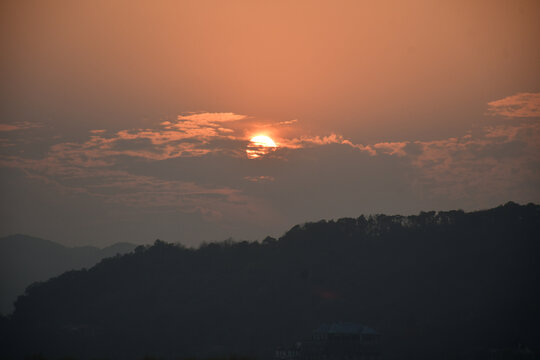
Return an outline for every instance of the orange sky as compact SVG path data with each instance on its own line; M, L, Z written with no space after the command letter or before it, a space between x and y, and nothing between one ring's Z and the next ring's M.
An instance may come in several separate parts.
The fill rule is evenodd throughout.
M144 119L167 114L174 116L183 111L225 111L283 120L298 118L309 122L310 127L349 134L359 141L427 137L462 133L472 121L461 114L481 115L484 103L518 92L538 90L540 52L537 42L540 29L538 1L233 1L197 1L21 1L3 2L2 19L3 95L9 97L9 115L49 117L51 122L70 121L63 118L77 117L79 125L131 125ZM85 116L88 111L98 116Z
M540 201L538 189L538 94L540 90L539 1L198 1L4 1L0 6L1 125L2 193L31 194L39 201L33 215L18 209L16 196L1 210L5 218L0 235L17 231L69 241L52 219L42 220L47 208L58 207L58 215L74 213L72 233L97 224L87 218L107 211L112 216L98 220L104 244L119 234L135 234L125 229L143 218L154 219L147 229L166 228L165 237L192 236L196 241L234 236L255 238L271 232L278 233L298 221L379 211L416 211L422 208L483 207L505 200ZM170 199L183 193L179 206L160 200L160 216L154 210L125 210L127 195L112 186L95 188L125 180L135 193L154 194L156 189L169 189L158 196ZM246 141L260 131L272 136L286 148L273 152L270 159L250 163L238 157L245 152ZM86 183L72 174L86 172L90 166L96 183ZM333 166L339 182L319 173L326 166ZM332 195L319 204L309 197L318 196L323 188ZM413 186L417 196L391 197ZM355 180L367 189L351 197ZM186 199L186 193L207 194L203 200ZM184 232L173 223L200 224ZM215 113L239 118L215 121ZM135 240L158 236L152 229ZM60 191L60 198L47 198L50 191ZM226 199L218 204L212 202L217 195ZM304 184L312 181L312 193Z

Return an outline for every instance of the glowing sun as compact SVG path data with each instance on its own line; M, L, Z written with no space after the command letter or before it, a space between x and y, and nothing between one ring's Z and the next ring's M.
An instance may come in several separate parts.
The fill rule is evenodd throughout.
M249 159L254 159L265 155L275 150L276 150L277 146L275 142L269 137L264 135L259 135L251 138L248 147L247 145L246 153Z

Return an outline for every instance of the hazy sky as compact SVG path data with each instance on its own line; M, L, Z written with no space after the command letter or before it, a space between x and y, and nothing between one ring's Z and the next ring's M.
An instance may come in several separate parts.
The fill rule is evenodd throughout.
M158 238L191 244L228 238L261 239L267 235L278 236L296 223L374 213L414 213L422 210L460 208L468 210L490 207L507 201L540 202L540 1L235 1L108 1L3 1L0 6L1 71L0 142L0 235L24 233L74 245L88 244L101 246L119 241L146 243ZM256 134L270 136L278 147L262 149L259 157L250 159L245 151Z

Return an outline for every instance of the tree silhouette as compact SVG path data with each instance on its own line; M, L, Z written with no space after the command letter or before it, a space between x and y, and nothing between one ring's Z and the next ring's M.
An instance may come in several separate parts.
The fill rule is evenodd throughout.
M538 354L540 311L539 302L540 207L534 204L522 205L509 203L493 209L467 213L462 211L424 212L414 216L373 215L296 225L277 240L269 237L260 242L232 242L210 243L194 249L158 240L151 246L138 247L131 254L105 259L91 269L67 272L46 282L34 284L17 300L15 313L9 319L1 318L4 357L40 353L57 358L70 353L81 358L104 357L115 359L133 359L149 353L164 359L217 357L233 353L267 359L278 345L293 343L307 337L321 323L341 321L364 323L382 334L385 359L486 358L491 350L515 349L521 343Z

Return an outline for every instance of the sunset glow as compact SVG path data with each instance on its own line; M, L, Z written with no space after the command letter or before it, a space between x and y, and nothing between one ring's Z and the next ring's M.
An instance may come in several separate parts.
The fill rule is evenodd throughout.
M250 139L250 142L257 146L268 147L276 147L276 145L275 143L270 137L262 135L258 135L260 136L256 136Z
M0 108L0 187L2 197L0 237L19 233L48 237L70 246L83 245L109 246L120 238L145 245L149 239L178 240L190 246L225 237L252 240L282 234L290 225L313 220L376 213L412 213L435 208L473 210L513 201L525 203L540 202L540 75L539 64L540 2L534 0L373 2L304 0L292 1L148 1L36 1L3 1L0 9L3 16L2 62L4 94Z
M291 360L314 359L540 359L539 311L540 231L540 0L282 1L215 0L133 1L51 0L29 1L0 1L1 24L0 181L0 359L232 359Z
M246 150L246 155L247 153L248 158L253 159L258 158L267 154L277 149L276 143L269 137L265 135L259 135L251 138L248 146Z

